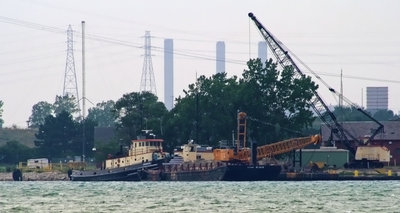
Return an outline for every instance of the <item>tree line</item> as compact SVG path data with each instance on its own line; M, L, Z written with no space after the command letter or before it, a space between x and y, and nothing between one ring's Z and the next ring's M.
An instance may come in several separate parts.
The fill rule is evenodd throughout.
M29 118L28 124L30 128L37 128L35 144L36 148L34 153L39 156L51 158L79 155L83 153L90 157L97 154L91 150L94 146L94 127L107 127L115 129L116 137L108 143L95 148L103 154L96 159L104 159L107 153L117 151L120 146L127 145L145 129L151 129L158 136L165 140L165 149L170 151L192 139L197 143L218 146L222 140L232 144L232 135L236 135L237 113L242 110L248 114L248 138L261 145L307 134L319 132L317 129L312 129L312 125L316 118L311 110L310 101L318 87L310 78L305 76L296 77L292 67L286 67L278 72L277 65L270 60L263 63L258 59L250 59L241 77L234 76L229 78L225 73L216 74L210 77L201 76L184 91L184 95L176 98L174 108L169 112L153 93L145 92L134 92L125 94L115 102L111 100L102 102L88 110L88 116L83 119L78 115L79 109L73 96L57 96L54 103L40 102L32 106L32 114ZM365 119L352 108L337 107L333 110L339 120L361 120ZM5 146L0 148L0 153L11 150L15 153L19 145L11 142ZM396 118L392 111L375 113L381 119L391 119ZM0 101L0 116L2 111ZM19 148L26 151L26 147Z

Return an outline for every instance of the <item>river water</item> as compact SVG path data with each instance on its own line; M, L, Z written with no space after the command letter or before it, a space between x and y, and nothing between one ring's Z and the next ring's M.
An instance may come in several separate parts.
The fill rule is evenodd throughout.
M0 212L286 212L374 212L400 212L400 181L324 181L302 182L187 182L70 182L66 181L56 182L0 182Z

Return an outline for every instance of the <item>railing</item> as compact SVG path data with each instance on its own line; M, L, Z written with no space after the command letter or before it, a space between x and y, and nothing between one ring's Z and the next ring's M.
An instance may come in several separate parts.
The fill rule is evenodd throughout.
M193 171L206 171L218 168L219 167L226 166L226 164L221 162L207 162L203 163L186 163L180 164L164 165L163 168L164 172L175 172L188 171L186 172Z

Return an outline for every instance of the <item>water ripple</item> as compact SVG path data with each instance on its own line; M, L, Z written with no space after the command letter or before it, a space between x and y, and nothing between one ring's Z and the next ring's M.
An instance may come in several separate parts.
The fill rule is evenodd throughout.
M400 201L398 197L400 190L400 181L316 181L314 182L0 182L0 212L147 212L312 212L377 212L381 213L388 212L399 212Z

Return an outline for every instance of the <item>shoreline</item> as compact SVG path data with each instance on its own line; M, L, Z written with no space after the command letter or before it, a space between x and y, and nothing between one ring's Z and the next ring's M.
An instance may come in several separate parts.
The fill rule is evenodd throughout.
M69 181L69 179L68 174L59 172L39 172L41 173L35 172L26 172L22 174L22 181ZM0 181L13 181L12 172L7 172L5 173L0 173Z
M400 180L400 176L396 175L391 176L383 175L362 175L358 176L350 175L335 175L324 173L310 173L302 174L298 173L297 175L293 176L289 176L286 174L282 174L277 178L271 181L333 181L351 181L355 180L360 181L375 181L396 180ZM22 181L70 181L68 174L59 172L27 172L22 174ZM12 172L5 173L0 173L0 181L14 181L12 177Z

